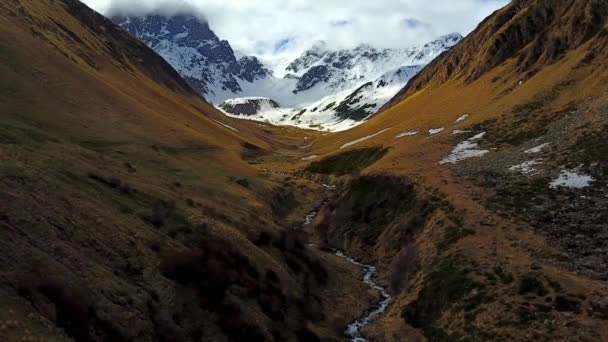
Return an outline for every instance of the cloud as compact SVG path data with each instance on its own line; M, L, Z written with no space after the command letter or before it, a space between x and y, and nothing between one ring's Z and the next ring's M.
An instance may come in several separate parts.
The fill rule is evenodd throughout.
M141 0L81 0L105 15L128 12L137 14L154 13L172 13L196 10L198 14L204 16L218 36L229 41L234 49L249 55L255 55L275 64L280 64L298 55L318 41L326 41L329 47L347 48L366 43L376 47L405 47L425 43L441 35L456 32L466 35L482 20L495 10L507 4L509 0L313 0Z

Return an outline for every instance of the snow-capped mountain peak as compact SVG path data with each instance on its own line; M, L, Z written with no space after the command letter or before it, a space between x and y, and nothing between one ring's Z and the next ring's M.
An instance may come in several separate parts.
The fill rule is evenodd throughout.
M152 15L141 17L116 17L112 20L152 48L170 63L186 79L202 93L212 100L227 92L235 95L242 91L241 83L246 82L250 83L270 76L269 72L255 56L245 56L237 60L234 52L228 41L219 39L206 22L193 15L178 14L173 16Z
M237 56L228 41L222 40L214 33L206 22L193 15L180 14L172 16L150 15L142 17L117 17L113 20L155 50L164 58L205 97L229 115L244 116L249 119L268 121L275 124L289 125L328 130L339 130L351 128L374 114L403 87L426 64L461 40L462 36L456 33L444 36L426 44L402 49L376 48L369 44L363 44L351 49L332 50L324 41L317 42L286 66L284 77L277 77L255 56Z

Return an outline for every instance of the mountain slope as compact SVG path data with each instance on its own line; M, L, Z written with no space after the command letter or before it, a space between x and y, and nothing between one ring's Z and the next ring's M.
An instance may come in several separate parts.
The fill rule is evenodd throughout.
M0 2L0 232L3 242L0 246L0 341L46 340L61 341L172 341L295 340L300 337L339 338L334 324L345 325L365 304L347 298L347 292L367 299L365 288L357 282L353 268L339 258L309 248L285 226L298 221L312 200L307 193L320 188L310 181L287 181L285 176L262 171L261 160L290 159L298 143L313 134L229 119L203 100L161 57L111 22L75 0L13 0Z
M319 239L333 246L350 246L364 261L378 264L384 284L393 286L393 304L386 315L365 332L373 339L398 342L402 336L439 341L465 339L526 341L530 338L552 340L605 340L608 333L605 312L608 298L606 256L602 251L608 244L606 218L608 167L604 146L608 146L604 132L608 125L608 65L606 61L607 3L603 1L571 0L545 1L515 1L493 14L462 42L423 69L380 114L350 131L322 137L303 155L303 170L336 176L344 172L358 174L320 215L317 230Z
M220 40L204 21L192 15L182 14L172 16L152 15L144 17L133 17L129 16L112 18L113 21L131 33L159 54L179 71L181 75L197 88L199 92L215 102L220 101L224 93L238 94L243 91L240 83L245 82L250 83L270 76L270 72L264 68L257 58L245 56L238 60L228 41Z
M583 1L575 5L571 2L533 1L515 1L484 21L476 31L470 35L450 53L434 61L429 67L398 94L393 103L420 90L426 86L437 86L454 79L460 79L466 82L472 82L509 59L516 58L517 62L514 72L519 73L520 81L524 82L545 66L564 58L566 54L592 40L595 42L586 51L585 61L590 63L605 57L608 52L605 47L606 35L604 28L607 8L602 1Z

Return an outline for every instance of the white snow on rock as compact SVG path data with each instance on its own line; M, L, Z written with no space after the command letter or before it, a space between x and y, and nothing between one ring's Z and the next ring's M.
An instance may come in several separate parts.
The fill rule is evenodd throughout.
M455 135L459 135L468 133L472 132L469 130L453 130L452 134Z
M306 161L308 161L316 159L320 156L317 155L312 155L310 156L301 158L301 160Z
M212 120L221 125L227 128L236 132L239 132L238 129L235 128L227 124L226 124L214 119L212 119Z
M531 154L540 153L543 149L549 145L551 144L549 143L545 143L540 145L525 151L524 153Z
M430 129L429 132L430 135L435 135L440 133L444 131L446 129L443 127L439 128Z
M486 133L484 132L477 135L458 144L452 151L448 157L439 162L439 164L448 164L446 163L454 164L460 161L476 157L480 157L488 153L488 150L480 150L477 142L474 141L481 139Z
M456 123L458 123L466 120L469 116L469 114L464 114L458 118L455 122Z
M526 161L520 164L510 167L509 170L515 172L520 173L525 175L530 174L531 174L537 171L534 167L534 166L542 164L539 160L532 160L530 161Z
M550 184L550 188L555 189L561 187L577 189L585 188L590 186L595 179L588 175L580 174L578 170L562 170L557 178L553 180Z
M366 136L361 138L347 143L341 146L340 149L343 149L354 145L367 140L374 137L379 135L391 129L389 128L388 128L374 134Z
M266 101L270 100L269 98L265 97L244 97L240 98L233 98L225 100L224 103L232 105L241 105L250 103L252 101Z
M392 98L426 65L459 42L463 37L456 33L443 36L427 43L405 48L379 48L364 44L350 49L335 49L322 42L316 44L291 61L287 60L280 63L265 63L263 57L243 56L232 49L231 44L217 36L206 21L189 14L156 15L152 14L132 17L117 16L112 19L157 52L170 64L211 103L219 107L223 104L232 106L245 105L254 101L262 103L262 99L272 100L280 104L282 108L262 105L251 115L242 115L238 118L324 131L342 131L352 128L373 116Z
M418 134L420 132L417 130L413 131L406 131L401 133L394 137L397 139L399 139L405 137L414 136Z

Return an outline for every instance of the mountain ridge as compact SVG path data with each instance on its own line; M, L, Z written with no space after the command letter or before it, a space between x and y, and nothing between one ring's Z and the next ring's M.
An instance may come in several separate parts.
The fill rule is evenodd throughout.
M207 98L220 108L233 108L223 102L232 98L247 97L266 97L285 106L278 112L275 107L262 107L269 110L246 115L247 119L271 122L280 125L290 125L308 128L331 130L351 128L372 115L392 96L389 92L397 92L408 80L397 77L388 77L383 81L399 82L388 87L386 83L375 91L361 92L361 86L369 82L375 83L385 74L408 65L426 64L443 51L450 48L462 38L459 34L448 34L421 46L401 49L377 49L369 45L361 45L352 49L334 50L319 42L290 63L285 70L287 74L281 78L275 77L256 57L244 56L237 60L229 42L219 39L205 21L193 15L181 14L171 16L153 15L137 17L114 17L113 21L143 41L166 59L192 84ZM340 108L340 113L333 110L332 101ZM352 102L356 98L360 103L356 105Z
M449 54L444 55L433 62L420 74L415 77L384 109L429 85L438 86L451 79L459 78L466 82L472 82L493 68L513 57L517 58L517 70L521 75L520 81L524 81L532 76L545 64L551 64L563 57L565 52L577 48L594 38L606 41L605 27L602 31L602 20L608 12L608 7L600 1L584 1L577 5L582 7L577 9L570 3L539 0L518 0L497 11L478 26L484 30L477 29ZM592 60L608 53L599 42L589 51L588 58Z

